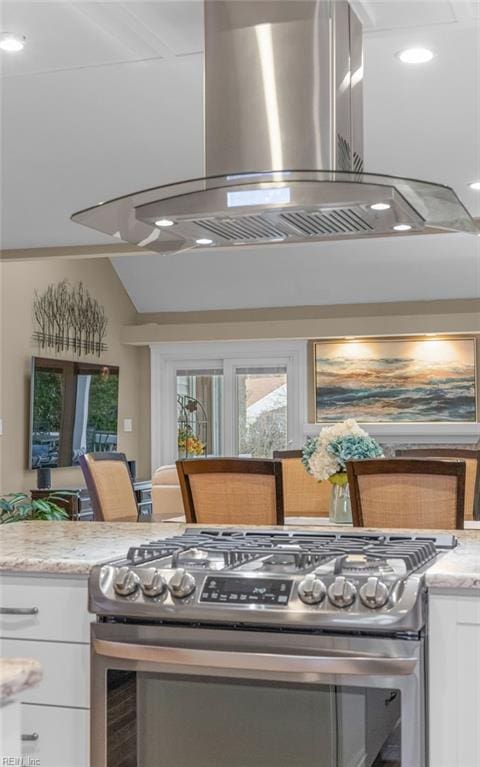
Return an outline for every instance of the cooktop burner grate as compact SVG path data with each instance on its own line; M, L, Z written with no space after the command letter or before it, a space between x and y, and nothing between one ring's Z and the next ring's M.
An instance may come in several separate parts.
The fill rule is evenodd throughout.
M130 564L138 565L169 558L168 566L174 567L187 565L195 568L206 569L212 566L212 561L223 560L223 569L234 569L259 560L265 570L281 567L300 570L319 566L327 562L335 561L335 572L367 572L381 566L388 567L388 560L400 560L404 562L406 572L412 572L435 557L438 549L451 549L457 544L454 536L448 534L431 536L394 534L281 531L241 531L228 529L187 530L181 535L130 548L127 559Z

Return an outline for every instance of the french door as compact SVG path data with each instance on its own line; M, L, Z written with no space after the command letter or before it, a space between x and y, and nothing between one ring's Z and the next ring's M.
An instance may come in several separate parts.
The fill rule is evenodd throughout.
M202 456L235 455L247 457L272 457L273 452L294 447L302 442L302 427L306 419L302 411L303 398L299 396L300 382L303 376L303 343L287 349L278 343L266 345L259 342L246 345L199 344L195 347L171 349L152 347L152 457L154 466L173 462L178 458ZM217 356L201 356L209 351L223 354Z
M274 450L286 450L289 442L288 425L288 360L281 358L271 358L265 361L238 359L224 360L224 372L225 392L229 394L225 398L225 445L228 450L227 454L246 457L271 458Z

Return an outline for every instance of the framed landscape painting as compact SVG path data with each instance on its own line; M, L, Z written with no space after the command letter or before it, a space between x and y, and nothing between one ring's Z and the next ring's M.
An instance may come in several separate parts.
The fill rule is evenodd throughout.
M385 422L475 422L477 414L475 340L471 338L428 339L379 339L314 342L315 408L317 423L337 422L352 418L364 423Z

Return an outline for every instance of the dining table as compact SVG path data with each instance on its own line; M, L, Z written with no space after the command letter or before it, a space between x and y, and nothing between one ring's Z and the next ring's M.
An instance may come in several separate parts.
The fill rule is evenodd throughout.
M289 516L285 517L284 524L292 527L311 526L331 526L333 525L328 516L315 517L311 516ZM184 515L180 515L154 521L160 521L164 523L179 523L184 524L186 523L186 519ZM480 530L480 520L465 520L465 529Z

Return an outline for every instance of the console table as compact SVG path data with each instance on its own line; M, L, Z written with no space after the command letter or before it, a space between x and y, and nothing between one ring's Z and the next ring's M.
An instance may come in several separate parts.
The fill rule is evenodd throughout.
M60 506L66 510L70 518L74 521L94 521L93 509L87 488L64 488L64 490L73 493L73 495L66 496L64 500L55 502ZM146 521L151 518L152 508L152 503L151 496L152 484L150 480L135 480L133 484L140 515L140 519ZM61 488L53 488L42 490L36 489L31 491L32 500L42 499L51 494L55 494L63 492Z

